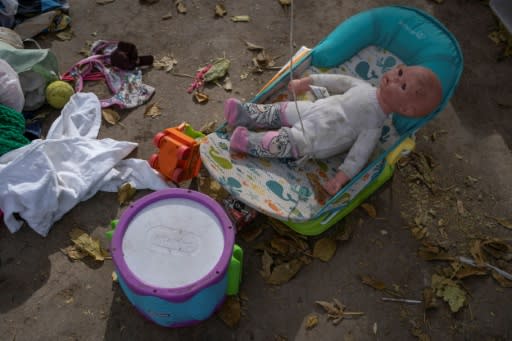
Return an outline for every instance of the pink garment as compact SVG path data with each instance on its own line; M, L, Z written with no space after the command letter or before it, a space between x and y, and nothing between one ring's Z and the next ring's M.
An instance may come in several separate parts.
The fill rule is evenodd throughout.
M110 55L118 42L101 41L97 41L93 46L91 50L92 55L78 62L67 72L60 79L68 81L75 81L75 91L80 93L83 89L84 81L91 81L104 80L113 95L111 98L104 99L100 99L102 108L109 107L115 105L123 109L133 108L141 105L147 102L151 98L155 91L154 87L147 85L142 82L142 74L141 70L137 68L133 70L123 70L109 65L110 61Z

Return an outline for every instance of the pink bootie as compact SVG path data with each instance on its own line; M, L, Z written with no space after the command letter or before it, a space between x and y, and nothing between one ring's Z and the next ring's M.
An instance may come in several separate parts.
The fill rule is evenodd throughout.
M234 127L239 125L238 122L237 118L239 117L239 111L241 107L241 102L234 98L230 98L225 101L224 110L224 115L227 122L229 126Z
M246 127L237 127L233 132L230 139L230 152L232 152L247 153L248 149L248 137L249 133Z

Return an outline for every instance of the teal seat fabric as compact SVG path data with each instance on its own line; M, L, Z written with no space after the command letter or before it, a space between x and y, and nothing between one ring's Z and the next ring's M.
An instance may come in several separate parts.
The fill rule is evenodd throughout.
M347 19L334 30L312 50L312 65L319 67L334 67L343 63L359 51L370 45L374 45L386 49L398 57L408 65L418 65L430 68L440 78L443 88L443 101L437 109L426 117L414 119L395 114L393 122L399 134L408 134L415 131L445 107L453 93L462 73L463 65L463 57L457 41L443 25L429 14L418 9L400 6L380 7L357 14Z

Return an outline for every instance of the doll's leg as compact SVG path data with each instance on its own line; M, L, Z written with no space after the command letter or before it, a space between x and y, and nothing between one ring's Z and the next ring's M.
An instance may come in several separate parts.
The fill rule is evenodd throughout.
M237 127L233 132L230 141L230 151L245 153L258 157L275 158L295 158L299 157L297 149L292 140L290 139L289 128L280 128L282 129L272 131L256 132L249 131L246 127Z
M243 103L236 99L230 97L225 103L224 115L229 126L233 127L242 126L252 129L264 128L267 129L277 129L283 126L287 126L287 122L282 120L282 113L286 106L286 102L281 103L267 104Z

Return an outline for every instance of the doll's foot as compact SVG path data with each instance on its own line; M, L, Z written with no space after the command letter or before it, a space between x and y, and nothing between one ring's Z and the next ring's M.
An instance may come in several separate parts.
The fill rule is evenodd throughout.
M239 126L233 132L230 139L230 152L247 153L248 149L248 137L249 133L247 129L247 128Z
M230 127L246 126L250 123L250 119L245 112L241 102L234 98L230 98L226 100L224 108L224 115L227 122Z

